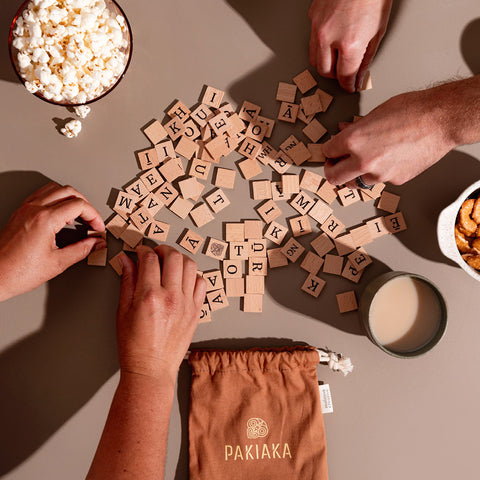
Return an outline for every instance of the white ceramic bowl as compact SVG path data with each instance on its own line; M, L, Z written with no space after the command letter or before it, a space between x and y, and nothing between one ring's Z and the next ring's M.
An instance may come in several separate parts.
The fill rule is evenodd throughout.
M444 255L456 263L468 274L476 280L480 282L480 272L469 266L463 259L456 245L454 233L454 229L458 213L463 202L467 199L474 193L480 190L480 180L471 185L459 195L457 199L440 213L437 225L437 236L440 249Z

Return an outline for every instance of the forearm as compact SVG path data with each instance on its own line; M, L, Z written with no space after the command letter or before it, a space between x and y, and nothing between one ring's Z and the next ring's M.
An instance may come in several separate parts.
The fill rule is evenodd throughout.
M122 373L98 447L86 480L111 480L130 479L153 480L163 479L170 413L174 395L175 379L166 375L165 379L153 380L149 377L134 374Z
M448 139L454 146L475 143L480 141L480 74L470 78L449 83L438 86L431 89L437 98L438 104L441 108L442 114L439 119L443 123L443 128Z

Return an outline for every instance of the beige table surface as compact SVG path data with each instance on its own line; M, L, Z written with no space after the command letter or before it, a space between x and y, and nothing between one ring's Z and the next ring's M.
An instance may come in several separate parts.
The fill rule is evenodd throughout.
M347 379L321 366L318 377L332 386L335 413L325 415L330 475L335 480L377 480L474 478L478 462L479 397L478 300L479 285L442 256L436 243L435 226L438 213L480 175L480 144L455 150L423 176L400 188L388 188L402 195L401 205L410 229L397 236L384 237L367 247L375 261L358 286L329 276L327 286L318 301L298 290L305 274L295 265L273 271L268 279L263 315L242 314L235 298L230 309L215 314L213 323L200 326L194 340L204 345L221 347L290 344L296 340L350 354L356 369ZM127 76L115 92L94 106L79 138L71 141L58 134L56 124L71 115L65 110L31 97L15 80L5 50L8 23L20 1L3 0L0 16L3 47L0 52L1 97L0 226L26 195L50 179L75 186L87 196L106 218L110 213L106 203L111 187L120 187L138 173L134 152L150 145L139 128L155 117L163 119L164 110L176 97L193 106L206 83L226 90L229 99L236 104L246 99L262 105L266 116L276 116L275 92L278 80L288 81L308 65L308 1L184 0L175 2L136 0L121 1L134 29L134 57ZM0 305L0 474L9 480L46 479L82 479L88 470L118 380L114 320L119 281L111 269L95 269L81 263L39 289ZM427 86L434 82L480 72L480 24L478 0L408 0L397 6L388 34L372 68L375 88L358 96L340 93L333 82L322 80L322 86L336 95L335 103L323 118L332 134L338 121L365 113L394 94ZM446 337L434 351L418 360L404 361L386 356L361 334L357 313L338 315L334 293L352 288L360 293L369 279L389 269L411 271L433 278L447 298L450 323ZM183 365L172 413L166 479L187 479L188 368ZM201 229L205 234L220 237L223 221L256 218L246 182L241 179L231 196L232 206L218 215L216 223ZM376 215L372 203L342 208L335 202L335 210L348 226ZM163 210L158 217L172 223L171 242L175 241L185 225ZM278 145L292 129L279 126L272 143ZM198 254L199 268L214 268L215 262ZM110 242L112 255L120 249L118 242ZM285 205L286 216L295 214ZM225 161L232 166L236 156Z

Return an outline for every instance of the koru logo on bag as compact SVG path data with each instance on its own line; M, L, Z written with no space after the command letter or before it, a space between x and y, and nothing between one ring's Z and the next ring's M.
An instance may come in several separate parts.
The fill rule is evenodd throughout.
M267 424L263 419L259 418L250 418L247 423L247 438L252 439L263 438L268 435L268 428Z
M274 459L279 459L292 458L290 447L288 443L274 443L256 443L241 445L225 445L225 461ZM261 418L253 417L248 420L246 434L247 438L251 440L261 439L268 436L269 430L266 421Z

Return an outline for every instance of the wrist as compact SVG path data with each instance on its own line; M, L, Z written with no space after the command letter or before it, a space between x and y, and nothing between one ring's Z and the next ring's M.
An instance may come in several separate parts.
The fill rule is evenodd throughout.
M146 358L137 356L128 358L123 357L120 362L120 366L121 374L129 378L140 378L153 383L158 382L166 383L167 382L175 384L179 367L161 359L148 357Z
M133 388L137 388L143 391L148 390L155 390L159 389L163 391L169 391L174 392L177 377L166 371L163 375L159 375L153 376L128 370L120 369L120 380L119 385L124 386L128 386L129 389Z

